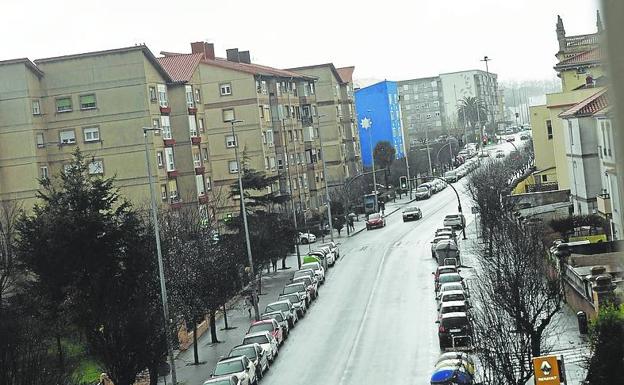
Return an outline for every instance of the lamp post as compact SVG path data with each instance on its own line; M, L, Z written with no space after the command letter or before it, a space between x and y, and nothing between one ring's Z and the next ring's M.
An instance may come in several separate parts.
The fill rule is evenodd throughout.
M322 135L320 125L320 118L328 115L324 114L319 115L317 111L317 125L319 140L319 142L323 168L324 180L326 196L327 206L327 213L329 222L330 232L330 238L332 242L334 241L333 232L333 224L331 208L331 204L328 186L328 177L325 159L325 156L322 139Z
M375 212L378 212L377 191L377 187L375 169L375 165L373 149L372 142L372 122L370 118L366 117L366 118L362 119L361 124L362 128L363 128L368 132L369 140L369 144L372 164L373 184L373 192L375 196L374 206ZM368 110L370 115L371 110Z
M164 274L160 236L155 193L154 186L152 182L151 163L151 158L149 154L148 145L147 132L154 131L159 131L159 129L150 127L143 127L145 151L146 157L148 180L150 195L150 202L154 233L156 244L160 286L163 314L165 322L165 331L167 352L171 369L171 374L172 384L177 385L177 380L176 371L171 338L168 325L170 321L166 286Z
M248 256L249 270L251 277L251 289L252 301L254 310L255 321L260 320L257 296L255 274L253 264L252 252L251 251L248 224L245 205L243 185L242 184L242 168L239 163L238 146L238 141L236 137L234 128L236 123L240 123L245 122L242 120L233 119L228 121L231 125L231 131L235 144L234 148L235 154L235 158L237 166L237 170L239 190L245 235L247 255Z

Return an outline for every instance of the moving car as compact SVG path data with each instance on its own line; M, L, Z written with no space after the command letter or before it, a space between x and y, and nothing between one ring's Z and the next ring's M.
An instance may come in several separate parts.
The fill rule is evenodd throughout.
M481 150L483 151L479 152L478 157L481 158L486 158L490 157L489 151L485 150Z
M383 216L379 213L373 213L371 214L370 214L366 222L366 229L369 230L376 228L383 227L385 227L385 220Z
M279 353L278 344L274 337L270 333L266 331L262 331L254 333L248 334L244 336L242 344L244 345L256 343L260 345L268 355L268 360L272 363Z
M293 328L295 324L298 320L296 312L293 305L289 300L282 300L278 301L268 304L265 308L265 313L277 311L281 311L285 316L289 324L289 328Z
M298 318L300 319L304 317L306 312L307 312L307 308L305 299L301 299L298 293L294 293L290 294L281 294L278 296L278 300L289 300L294 306L297 313Z
M505 156L505 154L503 150L497 150L496 154L495 155L496 158L504 158Z
M236 376L239 380L241 385L256 385L257 383L256 369L254 363L245 356L239 356L235 357L230 357L219 360L211 375L212 378L226 376Z
M246 334L252 334L263 331L267 331L275 338L279 345L283 344L284 339L283 332L277 321L273 320L261 320L252 322ZM297 294L292 294L294 295L298 297Z
M417 200L428 199L431 197L432 193L430 187L420 185L416 190L415 193L415 199Z
M460 229L464 227L465 219L463 215L464 214L452 214L446 215L443 221L443 226L448 226L454 228L458 228Z
M255 364L256 370L256 375L260 380L263 376L264 372L269 371L269 366L268 353L264 351L260 344L254 343L255 344L239 345L233 348L232 349L227 357L245 356Z
M462 312L457 312L455 313L449 313L442 315L440 320L436 321L439 325L438 330L439 344L441 349L444 350L451 347L454 350L465 350L471 348L471 343L472 329L468 315Z
M314 243L316 241L316 237L314 234L308 233L301 233L300 231L299 236L299 242L302 244Z
M413 206L411 207L407 207L407 208L403 210L403 222L405 222L413 220L417 220L422 218L422 213L420 209L420 208Z
M521 136L520 134L520 140L522 140L522 141L530 139L530 135L526 134L522 134Z
M301 270L309 269L313 270L318 279L320 280L321 284L325 282L325 271L324 269L319 262L306 262L308 263L303 263L301 266Z

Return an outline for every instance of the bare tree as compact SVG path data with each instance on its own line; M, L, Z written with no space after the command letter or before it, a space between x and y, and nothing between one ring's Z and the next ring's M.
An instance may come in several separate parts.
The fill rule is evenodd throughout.
M2 308L7 297L14 294L15 286L20 270L20 264L15 252L15 244L16 230L15 225L22 211L22 205L16 201L2 201L0 204L0 309Z

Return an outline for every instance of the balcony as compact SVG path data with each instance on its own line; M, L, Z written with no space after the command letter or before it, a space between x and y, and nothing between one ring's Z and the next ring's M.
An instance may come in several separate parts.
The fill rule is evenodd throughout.
M188 107L188 114L191 115L196 115L197 111L197 108L195 107Z
M181 208L183 203L179 196L178 196L177 192L175 192L170 195L169 201L171 208L176 209L177 209Z
M165 147L173 147L176 143L175 139L171 138L169 139L163 139L163 140Z
M170 178L174 178L178 176L179 174L177 170L170 170L172 171L167 171L167 177Z
M198 145L200 144L202 140L200 136L191 136L191 143L194 145Z
M597 209L599 213L605 216L610 216L612 213L612 208L611 204L610 195L608 194L602 194L597 196Z
M197 175L203 175L205 171L205 167L201 166L197 166L194 168L196 176Z
M160 110L161 114L167 115L171 113L171 107L167 106L160 106Z
M303 126L311 126L313 123L313 117L309 116L302 116L301 118L301 122Z

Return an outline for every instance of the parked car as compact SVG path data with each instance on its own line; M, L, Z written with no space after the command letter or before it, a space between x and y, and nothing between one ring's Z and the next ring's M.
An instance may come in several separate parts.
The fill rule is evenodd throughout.
M330 242L327 242L320 245L320 247L328 247L330 250L334 255L335 260L339 259L340 257L340 252L338 246L335 242Z
M438 304L438 308L440 308L441 307L443 303L455 301L464 301L468 303L468 297L467 293L463 290L450 290L442 293L439 297Z
M457 243L456 239L449 236L449 239L445 239L438 241L435 245L435 257L438 265L454 265L459 266L461 265L460 252Z
M444 174L444 178L446 182L452 183L457 182L458 178L457 173L455 170L450 170L452 171L448 171Z
M317 249L315 249L315 251L323 253L327 261L328 267L334 265L336 260L335 255L330 246L321 246Z
M230 357L219 360L211 375L212 378L226 376L231 377L232 375L237 377L240 381L241 385L256 385L257 383L256 368L252 361L245 356L239 356L235 357Z
M255 364L256 370L256 375L258 379L262 378L265 372L269 370L270 364L269 366L268 352L264 351L260 344L254 343L255 344L239 345L231 349L228 357L245 356Z
M262 331L254 333L248 334L244 336L242 344L245 345L255 343L259 344L263 349L267 352L269 361L273 362L277 357L279 353L277 340L269 332L265 331Z
M451 227L442 227L435 230L435 236L437 236L441 233L446 232L451 232L454 236L455 230L455 229Z
M440 301L442 295L450 291L464 291L465 297L469 299L469 292L465 287L464 283L462 282L450 282L442 284L441 284L436 297L436 300Z
M310 293L311 299L313 300L317 298L319 294L318 291L318 281L314 280L308 276L303 276L293 279L293 283L299 282L303 282L306 286L307 289Z
M443 221L443 225L455 228L459 228L460 229L464 227L465 221L465 217L461 214L448 214L450 215L446 215Z
M286 285L282 290L281 295L294 293L298 294L300 299L305 301L307 306L309 305L312 299L312 295L310 291L306 286L304 282L297 282Z
M436 258L436 254L435 252L437 243L443 240L452 240L453 238L449 235L441 235L439 236L435 236L433 240L429 243L431 243L431 250L432 258Z
M302 270L306 269L310 269L314 271L315 274L322 284L325 282L325 271L324 269L319 262L309 262L301 264L301 268Z
M279 311L274 312L264 313L260 317L262 321L263 320L273 319L277 321L281 328L285 340L288 339L290 329L286 317L285 317L283 312Z
M422 213L421 209L415 206L411 206L403 210L403 222L405 222L413 220L417 220L422 218Z
M481 150L483 151L479 152L478 157L481 158L486 158L490 157L490 155L489 151L485 150Z
M459 269L454 265L440 265L442 266L438 266L435 272L432 272L432 275L434 275L434 279L435 283L437 283L440 275L442 274L453 273L458 273Z
M506 139L507 142L514 142L515 140L515 136L508 136Z
M236 376L234 375L229 375L227 376L222 376L215 378L209 379L204 382L203 385L240 385L244 383Z
M278 296L278 300L289 300L294 306L297 313L298 318L300 319L304 317L307 311L307 308L305 299L301 299L298 293L293 293L291 294L281 294Z
M292 281L296 280L298 278L305 277L309 277L316 285L318 290L318 286L320 283L320 278L318 278L314 270L310 268L307 268L303 269L299 270L298 270L294 272Z
M371 214L370 214L366 222L366 229L369 230L376 228L383 227L385 227L385 220L383 215L379 213L373 213Z
M503 150L497 150L496 155L495 153L495 158L505 158L505 154Z
M448 313L443 315L440 320L435 322L439 324L438 331L440 349L445 350L450 347L454 350L463 350L470 349L472 344L471 341L472 329L468 315L466 313L458 312L456 313Z
M314 243L316 241L316 237L314 234L310 233L301 233L300 231L299 236L299 242L302 244Z
M453 273L448 273L440 274L438 277L436 284L435 291L438 292L440 288L440 285L443 284L453 282L463 282L463 278L459 273L455 272Z
M420 185L416 190L415 193L415 199L418 200L428 199L431 197L432 193L430 187Z
M273 320L259 320L261 321L256 321L251 324L246 334L252 334L263 331L267 331L275 338L279 345L283 344L284 338L283 333L277 321ZM297 294L292 294L294 295L298 297Z
M289 324L289 328L293 328L295 324L298 320L296 312L292 303L288 300L277 301L269 304L265 307L265 313L277 311L281 311L285 316Z
M303 258L303 263L306 263L311 261L315 261L320 262L326 272L329 268L329 264L328 260L327 249L325 248L323 249L317 249L312 251L308 253L308 255ZM314 258L309 258L312 257Z
M470 306L468 305L466 301L448 301L441 304L440 308L438 310L440 319L442 315L449 313L463 312L469 315L469 310Z

